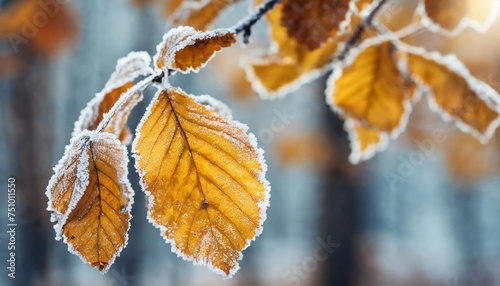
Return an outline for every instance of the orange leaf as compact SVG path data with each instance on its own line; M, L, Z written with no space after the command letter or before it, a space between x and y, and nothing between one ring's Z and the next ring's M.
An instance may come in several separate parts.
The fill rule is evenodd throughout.
M256 147L255 136L246 134L247 128L229 117L228 112L220 103L208 97L191 97L179 89L170 87L157 94L137 130L137 136L133 145L136 161L136 167L141 176L141 184L148 198L148 216L151 222L160 229L166 240L172 244L172 249L187 260L193 260L197 263L213 266L218 273L229 276L237 271L241 253L261 231L268 202L268 183L264 176L266 169L261 150Z
M200 32L190 27L181 26L170 30L164 37L162 42L157 47L157 54L155 57L155 63L157 68L168 72L168 70L176 70L185 73L192 71L197 72L223 48L228 47L236 42L236 37L234 33L228 30L221 29L207 32Z
M83 130L95 130L103 119L105 114L109 112L123 94L133 86L133 82L139 75L146 75L150 73L150 58L148 54L144 52L133 52L126 57L119 60L116 69L103 90L94 97L81 112L79 119L75 124L73 135L74 137ZM126 145L130 143L131 137L130 131L126 125L130 112L143 98L142 92L138 92L129 97L127 101L123 104L113 116L103 131L115 134Z
M344 124L345 129L348 133L351 144L351 149L352 151L349 159L351 163L356 164L362 161L368 160L374 156L377 151L382 151L387 147L388 143L389 136L385 133L383 133L373 129L365 127L351 119L347 119Z
M481 141L485 142L489 139L500 122L499 115L497 108L500 96L497 92L486 84L472 77L463 64L454 56L450 56L444 57L437 53L426 53L424 50L408 48L408 52L407 56L409 69L415 80L421 84L426 85L430 88L429 103L433 109L439 111L445 120L453 119L463 131L469 132L476 136Z
M79 20L76 11L69 3L63 4L55 0L45 1L25 0L23 1L14 1L2 11L0 11L0 39L8 41L12 49L16 52L25 45L34 51L42 55L49 57L53 56L64 49L71 48L77 40L79 32Z
M288 37L295 39L298 43L307 46L311 51L319 47L334 34L341 29L341 24L345 21L348 16L350 0L284 0L283 6L281 22L283 26L287 28Z
M327 100L334 110L338 111L346 117L354 119L372 129L389 133L394 135L401 131L409 114L411 107L406 83L398 68L398 61L393 44L389 41L380 44L370 45L360 51L346 63L347 67L337 67L328 82L328 88L326 92Z
M49 199L48 210L52 212L52 221L56 222L56 240L63 239L68 245L69 251L76 254L84 261L102 271L106 272L127 243L131 207L134 193L127 178L128 172L127 165L128 161L127 152L114 135L107 133L98 133L94 131L84 131L77 136L73 138L67 147L63 157L55 168L55 172L48 185L46 194Z

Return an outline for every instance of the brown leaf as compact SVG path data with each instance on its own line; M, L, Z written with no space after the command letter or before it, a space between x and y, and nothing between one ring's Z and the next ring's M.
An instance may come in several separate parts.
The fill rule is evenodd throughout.
M261 233L268 201L268 183L264 177L266 167L253 135L247 135L245 127L229 118L220 103L208 97L191 97L179 89L170 87L157 94L137 130L137 136L133 145L136 161L136 167L141 176L141 184L148 198L148 217L153 224L157 226L175 251L184 258L203 264L213 266L218 273L230 276L238 270L238 262L242 256L241 251L246 248L253 239Z
M346 18L349 8L350 0L285 0L283 3L283 9L281 21L282 25L287 28L288 37L295 39L299 43L306 46L311 50L318 48L330 38L334 34L341 29L341 24Z
M134 193L127 178L128 172L127 165L128 161L127 152L114 135L107 133L98 133L94 131L84 131L72 139L58 165L48 185L46 194L49 199L48 210L53 212L52 221L56 222L56 239L63 238L64 242L68 244L69 251L76 254L84 261L101 271L107 271L126 244L128 239L127 234L129 227L130 211Z
M251 82L254 89L264 98L274 98L283 96L298 89L303 84L309 82L319 77L323 68L332 61L338 47L338 44L344 41L354 32L355 28L360 22L360 18L354 15L351 20L349 28L348 26L340 35L336 30L331 36L322 46L312 51L307 47L299 43L288 35L287 28L282 26L281 22L283 11L283 4L281 3L267 14L267 19L271 27L270 32L271 39L274 43L269 53L261 58L246 60L244 63L245 70L248 78ZM257 5L263 1L257 0Z
M228 30L217 30L206 32L200 32L190 27L177 27L169 31L164 37L163 41L158 45L155 60L156 67L165 71L172 70L176 70L185 73L192 71L197 72L209 61L215 56L215 54L223 48L228 47L236 42L236 37L234 33Z

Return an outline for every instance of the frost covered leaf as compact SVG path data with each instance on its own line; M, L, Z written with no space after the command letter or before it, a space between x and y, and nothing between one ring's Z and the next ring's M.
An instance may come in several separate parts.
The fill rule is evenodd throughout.
M306 46L311 50L318 48L337 31L341 29L341 24L346 18L349 8L349 4L351 0L285 0L283 3L283 9L281 21L282 25L287 28L288 36L295 39L299 43Z
M247 127L231 119L220 103L208 97L194 98L186 94L180 89L170 87L157 94L137 130L137 135L133 145L136 161L136 167L141 176L141 184L148 197L148 216L151 222L160 229L166 240L179 255L198 264L213 266L219 274L230 276L237 271L242 252L256 236L261 233L269 197L269 186L264 176L266 169L261 150L256 147L256 139L252 134L246 135Z
M207 30L212 23L216 20L221 12L231 5L243 1L241 0L208 0L206 1L184 1L183 5L178 6L172 20L174 26L181 26L179 25L190 26L199 30ZM180 1L173 1L174 3ZM171 2L169 0L165 2Z
M337 51L338 43L344 40L348 37L349 33L333 35L319 48L312 50L298 42L293 38L288 35L287 28L281 25L281 21L283 13L283 3L280 3L272 10L266 16L271 28L270 35L274 44L270 54L258 59L252 59L246 60L243 64L248 78L251 82L254 89L264 98L275 98L286 94L297 89L303 84L313 80L321 74L320 70L331 61L334 54ZM351 27L357 23L356 21L351 21ZM263 1L258 0L257 5Z
M150 64L150 56L145 52L132 52L126 57L119 60L115 71L111 76L104 89L93 98L82 111L79 118L74 127L73 136L77 135L84 130L95 130L99 124L103 119L104 115L109 112L122 95L133 86L133 81L138 77L142 75L147 75L151 73L149 66ZM119 137L124 144L128 144L131 139L131 135L130 131L126 125L130 112L143 98L142 92L137 92L129 97L127 101L123 104L113 116L103 131L114 134Z
M362 50L348 62L345 68L337 67L328 82L328 88L326 92L327 100L334 110L338 111L346 117L354 119L366 126L376 130L393 134L402 128L410 111L409 97L405 80L398 68L398 61L393 44L388 41L381 44L370 45Z
M347 119L345 122L345 129L348 133L351 144L351 154L349 158L352 164L356 164L362 161L368 160L374 156L377 151L381 151L386 148L388 144L389 138L388 134L366 127L358 123L351 119Z
M107 271L126 244L128 239L127 234L129 227L130 213L134 193L127 178L128 172L127 166L128 162L127 152L120 142L114 135L107 133L99 133L85 130L72 140L66 148L64 156L59 162L49 183L46 194L49 199L48 210L53 212L52 219L55 223L56 237L57 241L62 237L70 252L77 254L84 261L101 271Z
M423 7L420 8L421 12L424 16L424 22L433 30L447 34L456 34L468 26L470 26L480 31L485 31L491 24L496 16L499 6L497 0L483 0L479 1L475 0L442 0L438 1L434 0L425 0Z
M499 114L495 107L496 105L492 100L497 102L500 97L497 92L487 85L471 76L463 64L454 56L450 56L444 57L437 53L427 53L423 50L409 49L407 56L409 69L415 80L422 84L426 85L430 88L429 101L431 107L440 111L445 120L452 119L456 121L461 129L474 135L483 142L489 139L499 123Z
M198 72L206 63L212 59L215 54L223 48L228 47L236 42L236 37L233 32L225 29L220 29L207 32L200 32L191 27L182 26L170 30L164 37L162 42L157 47L157 54L155 57L155 63L157 68L168 72L168 70L177 70L186 73L191 71Z
M256 88L257 90L262 89L269 93L276 93L288 85L293 84L300 78L302 71L298 65L291 63L287 63L278 59L276 60L256 60L252 62L246 63L247 67L246 66L247 73L250 77L258 80L258 83L261 87Z

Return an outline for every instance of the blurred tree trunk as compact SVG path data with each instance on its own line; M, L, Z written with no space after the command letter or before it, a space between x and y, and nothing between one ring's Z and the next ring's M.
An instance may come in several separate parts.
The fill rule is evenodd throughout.
M13 89L11 101L11 113L12 121L10 140L13 146L9 149L14 151L14 176L16 180L16 189L17 201L16 216L18 225L16 253L18 261L16 282L20 285L37 285L37 282L43 281L49 267L49 240L52 240L52 233L46 233L52 228L48 225L49 215L46 210L47 200L44 194L47 184L52 172L53 121L53 101L48 90L48 64L30 54L26 54L22 57L31 64L24 71L13 80Z
M363 171L359 166L355 166L349 163L348 158L351 151L346 133L343 127L344 122L325 104L323 115L323 129L329 141L329 147L334 153L333 159L327 165L323 174L323 185L321 199L320 239L340 244L322 265L321 285L353 285L357 267L355 245L356 234L360 227L360 221L359 196Z

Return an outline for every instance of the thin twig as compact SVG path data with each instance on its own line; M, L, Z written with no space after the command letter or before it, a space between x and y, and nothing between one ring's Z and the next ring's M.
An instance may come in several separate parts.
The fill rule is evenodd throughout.
M231 29L237 34L244 33L243 38L244 43L248 43L249 38L251 35L251 29L258 21L278 4L283 0L269 0L257 8L255 12L245 18Z
M334 62L340 61L344 60L347 55L351 49L359 43L362 39L362 37L368 27L371 26L373 21L377 15L388 1L389 0L380 0L370 12L367 17L364 18L357 28L354 34L345 42L345 46L343 48L335 57Z

